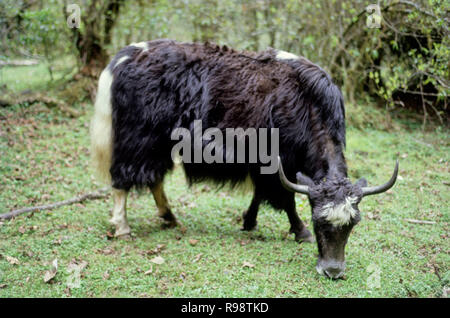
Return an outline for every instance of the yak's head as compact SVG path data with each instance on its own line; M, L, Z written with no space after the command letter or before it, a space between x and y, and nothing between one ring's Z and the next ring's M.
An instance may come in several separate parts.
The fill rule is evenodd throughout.
M358 206L364 196L376 194L384 192L393 186L396 180L398 172L398 160L391 178L385 185L371 187L367 187L367 181L363 178L352 184L348 178L336 175L324 179L317 183L313 182L310 178L300 173L297 173L297 184L290 182L284 174L280 158L279 160L279 173L282 184L287 190L308 195L312 211L312 217L316 239L318 246L319 256L316 268L319 274L327 276L334 279L341 277L344 273L345 267L345 246L352 229L360 220L360 212Z

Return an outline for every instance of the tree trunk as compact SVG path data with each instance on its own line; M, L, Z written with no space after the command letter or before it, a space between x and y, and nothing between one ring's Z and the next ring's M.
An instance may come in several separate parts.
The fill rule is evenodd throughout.
M99 0L91 0L89 7L82 13L81 18L84 28L83 33L80 28L72 28L72 30L75 46L78 52L78 56L81 64L80 71L81 75L90 77L97 78L107 64L109 56L104 46L111 44L111 39L112 31L120 12L120 10L124 3L124 0L111 0L107 1L103 4L99 4ZM67 12L66 7L67 3L66 1L63 9L67 20ZM104 26L101 30L102 21L104 21Z

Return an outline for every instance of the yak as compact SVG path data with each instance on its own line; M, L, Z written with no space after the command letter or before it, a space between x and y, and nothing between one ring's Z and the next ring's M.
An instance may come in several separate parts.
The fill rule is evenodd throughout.
M345 140L345 114L343 98L339 88L322 68L303 57L271 48L261 52L240 51L210 43L184 43L166 39L131 44L119 51L100 75L93 119L91 123L91 151L94 165L100 179L111 184L114 204L110 222L115 225L115 237L128 236L131 232L126 215L127 195L131 188L149 188L154 196L159 216L170 226L177 226L177 220L172 212L163 188L164 175L174 167L172 149L176 143L171 133L178 128L194 132L194 123L200 121L203 129L215 128L224 131L228 128L278 129L278 173L261 173L262 162L181 162L189 184L210 179L220 185L236 185L250 179L253 187L253 197L250 205L243 215L243 231L255 229L259 204L267 203L277 210L285 210L290 223L290 232L295 234L295 241L313 242L314 238L296 213L294 193L307 194L311 206L313 226L319 253L316 269L321 274L336 279L343 275L345 267L345 246L352 228L360 221L359 203L364 196L384 192L394 185L398 171L398 161L391 178L385 185L368 187L365 178L352 184L348 177L344 154ZM209 141L203 141L199 147L206 147ZM231 149L224 149L223 156ZM290 182L295 177L298 183Z

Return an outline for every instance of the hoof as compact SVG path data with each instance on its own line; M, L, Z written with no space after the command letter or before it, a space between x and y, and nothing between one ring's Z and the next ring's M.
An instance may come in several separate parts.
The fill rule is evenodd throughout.
M173 228L177 226L178 224L178 222L176 218L172 213L170 210L165 213L165 214L159 216L163 219L164 223L162 224L162 228L164 229Z
M171 221L166 221L161 225L162 229L169 229L177 227L180 224L176 221L178 220L173 220Z
M115 234L115 238L122 240L128 241L132 239L132 237L130 233L124 233L126 234L121 234L119 235Z
M295 235L295 241L299 243L305 242L306 243L314 243L315 241L314 237L308 229L304 228L302 231L298 232L290 231L293 232Z
M119 238L125 237L126 236L130 236L131 238L131 231L130 227L126 224L127 225L116 225L116 229L114 235L114 237Z
M257 225L257 223L256 218L251 220L247 219L246 214L247 216L247 211L245 211L242 216L243 220L244 220L243 225L244 226L240 229L243 231L251 231L255 229Z
M256 229L257 223L258 222L251 223L249 224L244 222L243 227L242 226L241 231L252 231Z

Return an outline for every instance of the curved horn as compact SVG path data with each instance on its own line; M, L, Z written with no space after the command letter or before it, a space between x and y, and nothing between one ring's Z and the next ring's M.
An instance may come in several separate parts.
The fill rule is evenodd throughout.
M279 156L278 157L278 161L279 173L280 179L282 184L285 189L292 192L296 192L304 194L309 195L309 190L308 186L295 184L289 181L286 177L283 170L281 160Z
M395 168L393 174L391 178L388 182L383 185L379 186L367 187L363 187L361 188L363 196L378 194L386 191L392 187L395 183L397 178L398 172L399 162L397 158Z

